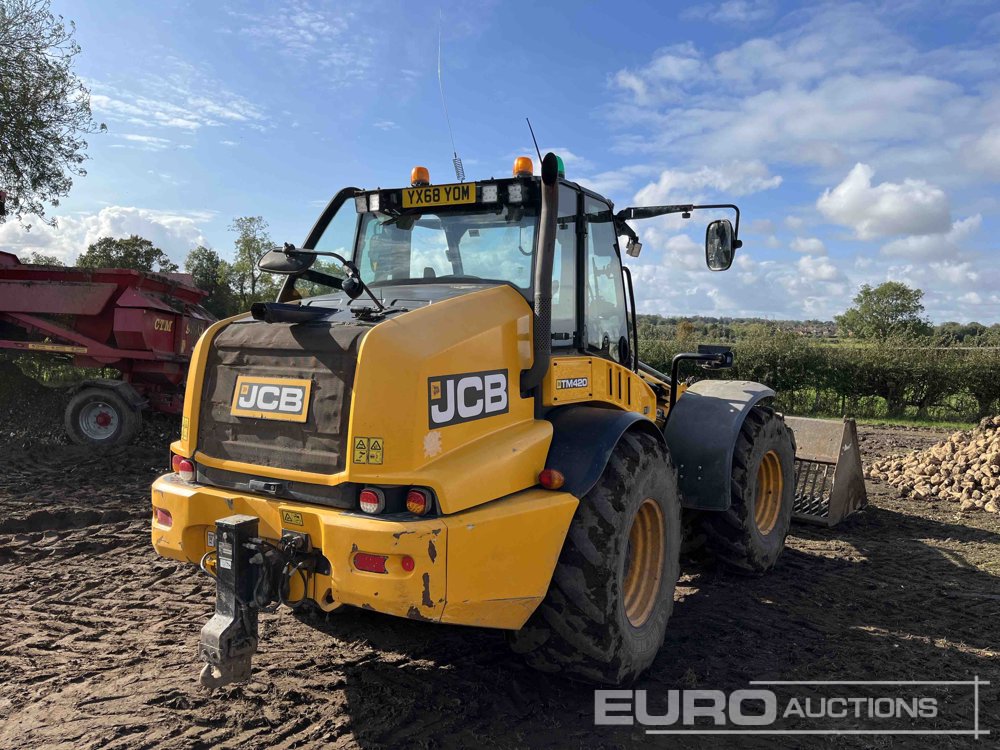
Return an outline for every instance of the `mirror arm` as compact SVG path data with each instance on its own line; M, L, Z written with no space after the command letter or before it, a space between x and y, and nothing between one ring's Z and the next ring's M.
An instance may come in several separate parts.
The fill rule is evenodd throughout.
M686 218L690 218L690 213L695 210L716 209L732 209L735 213L735 220L733 244L734 249L742 248L742 243L739 239L740 212L739 207L734 204L708 204L704 205L686 204L638 207L628 207L621 210L615 215L615 222L618 227L624 227L627 220L652 218L664 215L680 213ZM626 236L632 236L626 232Z
M355 279L370 298L379 312L385 310L385 306L377 299L368 286L361 278L360 272L356 265L339 254L334 252L300 249L289 243L284 243L282 250L286 255L295 256L317 256L332 257L339 261L348 271L351 278Z

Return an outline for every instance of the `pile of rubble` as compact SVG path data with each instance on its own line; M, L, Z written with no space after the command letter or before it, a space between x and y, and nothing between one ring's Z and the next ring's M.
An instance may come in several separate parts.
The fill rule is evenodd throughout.
M906 495L921 500L934 498L959 503L962 511L980 509L1000 514L1000 416L983 419L975 430L955 432L946 440L922 451L903 456L885 458L872 464L866 472L868 478L884 481L898 488Z

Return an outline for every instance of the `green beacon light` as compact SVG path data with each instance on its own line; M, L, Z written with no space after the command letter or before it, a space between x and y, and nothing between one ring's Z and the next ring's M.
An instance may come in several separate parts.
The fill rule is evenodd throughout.
M557 163L557 175L561 178L565 178L565 169L563 160L560 156L556 155Z

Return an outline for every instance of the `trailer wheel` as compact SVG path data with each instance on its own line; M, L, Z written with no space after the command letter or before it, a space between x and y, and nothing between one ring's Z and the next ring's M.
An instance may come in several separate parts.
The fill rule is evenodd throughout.
M651 664L661 647L673 605L674 589L679 575L680 507L675 469L666 450L654 437L639 433L626 433L621 439L596 486L582 498L568 533L546 597L522 629L508 634L513 651L523 654L528 664L542 671L597 683L616 684L636 679Z
M130 405L120 396L112 390L104 388L86 388L74 395L67 406L64 419L67 432L71 440L76 444L99 447L128 444L134 438L141 426L141 412Z
M781 416L769 407L755 406L748 414L740 430L734 452L731 487L732 501L729 510L720 512L705 512L702 517L707 547L728 566L741 573L759 575L773 568L782 552L790 526L794 499L794 439Z

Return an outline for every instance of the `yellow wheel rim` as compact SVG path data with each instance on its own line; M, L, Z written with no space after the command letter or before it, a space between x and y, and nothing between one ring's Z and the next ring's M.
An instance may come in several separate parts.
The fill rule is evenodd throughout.
M626 563L624 590L625 613L632 626L641 627L650 617L654 609L661 584L663 565L666 553L664 517L658 503L648 497L641 504L633 520L629 535Z
M757 472L757 489L754 516L756 525L762 535L767 535L773 530L778 520L781 508L783 491L783 476L780 458L776 452L772 450L763 457Z

